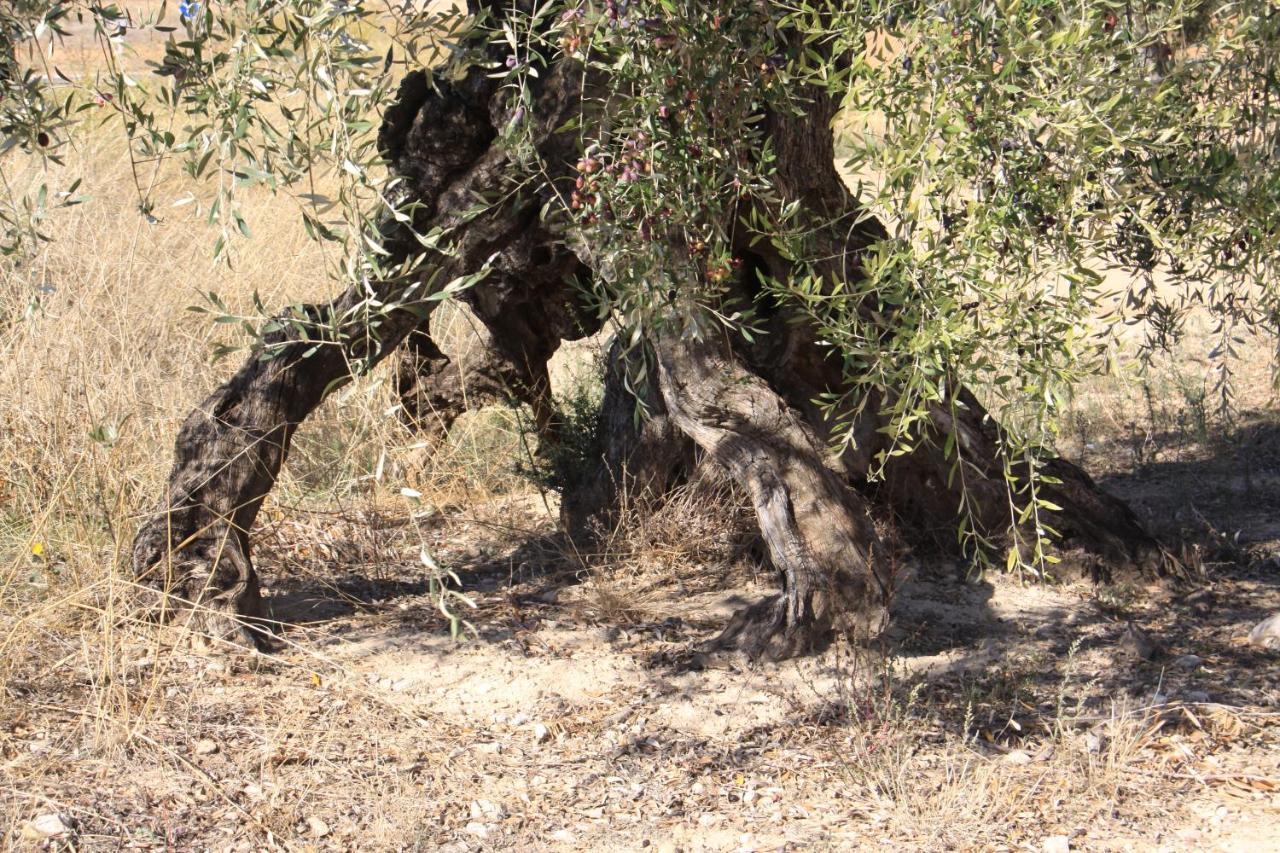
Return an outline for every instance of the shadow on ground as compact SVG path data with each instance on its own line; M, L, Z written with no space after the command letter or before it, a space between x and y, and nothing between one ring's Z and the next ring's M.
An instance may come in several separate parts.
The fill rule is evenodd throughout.
M894 669L897 689L919 691L957 711L952 722L1016 741L1069 704L1099 712L1109 703L1151 703L1169 698L1271 708L1280 704L1274 653L1243 642L1251 626L1280 609L1280 561L1262 559L1275 537L1280 496L1280 425L1255 424L1212 448L1149 461L1133 471L1112 470L1101 479L1108 489L1125 499L1162 535L1183 537L1197 547L1211 580L1207 591L1024 585L1004 576L966 582L949 566L923 566L898 596L891 631L859 652L882 663L863 667L863 675L878 668ZM662 578L610 577L608 571L588 570L554 530L550 519L514 505L495 508L502 525L439 520L428 546L453 571L455 596L442 598L415 558L420 543L404 540L405 526L387 526L372 545L367 531L352 529L329 550L381 554L364 562L369 571L324 575L325 565L297 563L272 578L272 548L261 550L274 619L328 643L371 643L380 648L414 647L422 655L448 654L451 626L441 602L472 626L472 640L523 657L562 647L546 638L574 633L569 647L631 657L655 682L711 668L745 673L753 666L730 655L712 660L693 651L720 630L733 612L770 593L768 579L723 566L689 565ZM1152 637L1160 649L1148 658L1135 654L1125 637L1130 622ZM833 678L848 661L825 655L812 664Z

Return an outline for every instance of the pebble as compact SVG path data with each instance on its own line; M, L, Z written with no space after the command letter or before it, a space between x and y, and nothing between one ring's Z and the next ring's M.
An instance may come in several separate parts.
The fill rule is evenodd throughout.
M473 821L466 824L464 830L467 833L481 839L486 839L490 833L489 827L483 823L477 821Z
M326 822L317 816L312 816L307 819L309 829L313 837L320 838L329 834L330 828Z
M537 723L533 729L533 734L535 742L539 744L543 744L547 742L551 739L551 733L548 727L541 723Z
M194 751L196 755L210 755L219 752L219 745L211 739L205 739L197 740L194 746Z
M1276 613L1257 624L1249 633L1249 641L1254 645L1269 648L1280 648L1280 613Z
M1175 666L1186 669L1196 669L1203 665L1204 659L1197 655L1191 654L1179 656L1174 662Z
M1005 754L1004 760L1009 763L1020 766L1027 765L1031 763L1033 759L1028 753L1022 750L1013 750Z
M551 835L552 840L565 844L575 844L578 840L573 833L567 829L563 829L553 832Z
M1070 849L1070 845L1069 838L1064 835L1047 836L1042 843L1042 849L1043 853L1069 853Z
M38 816L23 827L22 834L25 839L35 841L68 836L72 831L72 823L69 817L55 813L49 813Z

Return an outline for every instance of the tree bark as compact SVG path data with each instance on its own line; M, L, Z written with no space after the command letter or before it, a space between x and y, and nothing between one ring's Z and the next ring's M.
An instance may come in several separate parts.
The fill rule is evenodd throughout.
M773 564L785 577L784 593L740 615L718 639L721 646L736 645L752 657L783 658L823 648L839 618L856 622L845 627L875 634L884 626L894 583L863 499L825 463L826 447L799 413L742 363L725 340L710 340L711 332L687 329L659 333L656 345L660 389L673 422L748 490Z
M552 393L548 364L562 342L577 340L597 333L604 321L581 300L578 280L590 275L585 266L575 268L565 258L566 276L541 287L530 287L526 280L502 281L496 277L462 296L485 329L483 344L459 364L438 348L425 323L408 336L405 355L397 374L397 388L402 403L401 414L406 424L429 434L443 435L465 410L500 401L513 401L529 405L543 446L556 442L561 426ZM528 260L531 267L548 262L550 255Z
M164 619L184 609L203 632L262 643L263 612L259 583L251 560L248 533L285 460L293 432L330 391L353 378L353 365L371 369L423 323L434 303L422 297L387 313L371 315L362 309L368 293L357 284L329 304L302 309L312 331L304 336L297 325L285 323L262 342L274 354L265 358L262 348L189 416L179 432L167 492L159 509L136 535L132 557L137 579L161 592L157 613ZM417 228L425 233L427 224L448 229L452 250L429 259L427 271L438 284L488 267L493 269L485 290L491 293L560 293L581 270L578 260L555 242L539 223L539 201L508 193L515 167L506 152L491 145L496 133L489 117L496 87L478 68L457 84L437 79L433 88L422 73L407 77L379 135L383 150L405 179L419 208ZM538 140L549 160L570 162L573 138L557 130L575 105L573 76L550 75L539 102ZM420 275L374 283L374 295L382 304L397 304L426 283ZM382 236L382 246L396 262L421 250L413 234L391 222ZM490 299L494 319L521 308L520 300ZM476 217L470 213L477 199L506 198ZM567 305L551 304L538 319L549 325L551 312L569 313Z
M641 365L630 364L619 341L612 342L606 360L603 398L589 455L591 462L563 491L561 503L561 523L579 551L590 552L595 543L612 531L629 509L649 512L673 489L687 481L697 464L694 444L675 424L660 393L658 375L650 359ZM634 367L637 375L628 376Z

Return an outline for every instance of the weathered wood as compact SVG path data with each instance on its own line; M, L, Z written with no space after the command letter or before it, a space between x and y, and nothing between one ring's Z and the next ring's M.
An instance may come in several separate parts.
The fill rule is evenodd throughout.
M661 392L673 422L734 477L749 493L772 561L785 577L784 593L747 613L721 636L720 645L736 645L753 657L784 658L824 647L839 619L847 629L876 634L884 626L894 581L862 498L823 462L827 452L805 419L737 358L725 340L710 340L711 332L690 330L661 334L655 344Z
M173 468L163 503L135 537L133 567L138 579L162 592L161 615L188 608L206 631L249 639L263 616L258 583L249 552L248 532L287 455L291 435L328 393L352 378L352 365L375 366L429 316L432 301L403 304L413 289L426 290L421 276L407 276L373 284L379 302L401 306L373 316L362 309L367 295L364 285L354 286L328 305L306 306L302 312L311 329L304 340L295 324L286 323L263 340L275 355L265 360L260 350L188 417L178 435ZM390 111L379 140L387 157L406 179L418 207L416 226L445 227L452 250L429 259L424 272L439 284L490 267L495 288L511 281L530 291L560 288L581 269L577 259L552 241L539 223L539 202L508 192L516 166L505 151L491 144L496 134L489 115L496 87L479 68L455 85L439 78L432 87L423 74L410 75L402 85L396 108ZM549 161L570 161L573 138L556 130L574 107L579 75L547 75L534 131ZM390 222L381 241L393 259L407 259L422 250L413 234ZM478 199L505 199L477 216L471 211Z
M483 341L458 363L440 350L424 324L410 334L405 343L406 352L397 372L397 388L402 404L402 417L411 427L441 436L464 411L504 400L529 404L543 446L556 442L561 425L553 398L548 364L561 344L597 333L604 321L581 302L579 280L590 272L564 251L554 263L565 271L560 279L542 282L505 281L496 276L462 295L475 319L483 326ZM528 269L551 262L551 254L527 259Z

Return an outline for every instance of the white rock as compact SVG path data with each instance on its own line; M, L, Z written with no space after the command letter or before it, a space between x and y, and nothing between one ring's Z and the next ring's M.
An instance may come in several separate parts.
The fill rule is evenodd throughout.
M1042 843L1042 849L1043 853L1069 853L1070 849L1069 837L1063 835L1047 836Z
M499 821L506 817L506 811L502 805L489 800L481 799L473 801L470 805L470 815L473 820L486 820L492 822Z
M71 819L58 813L49 813L38 816L23 827L22 834L28 840L37 840L63 837L69 835L72 831Z
M1033 759L1028 753L1022 750L1013 750L1005 754L1004 760L1009 763L1020 766L1030 764Z
M209 755L219 752L219 746L214 740L205 738L197 741L194 746L194 751L196 755Z
M518 712L510 718L510 724L517 727L525 725L530 721L530 717L524 712Z
M326 822L317 816L310 816L307 820L309 829L313 837L320 838L329 834L330 828Z
M465 828L465 832L478 838L483 839L487 838L490 833L489 827L483 823L477 821L473 821L466 824Z
M1280 647L1280 613L1277 613L1257 624L1249 633L1249 639L1252 644L1269 648Z
M563 829L553 832L551 835L552 840L565 844L575 844L578 840L573 833L567 829Z
M551 733L548 727L541 723L537 723L533 729L533 735L536 743L541 744L548 742L551 738Z

